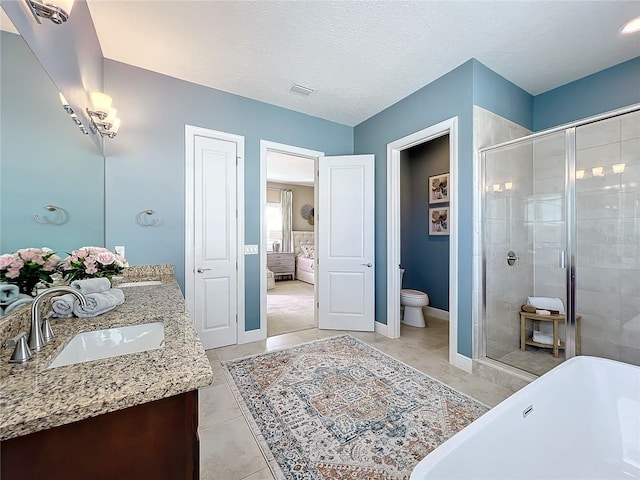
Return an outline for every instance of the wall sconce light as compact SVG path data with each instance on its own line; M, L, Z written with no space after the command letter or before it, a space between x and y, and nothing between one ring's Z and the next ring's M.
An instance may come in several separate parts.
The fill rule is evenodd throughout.
M604 168L602 167L593 167L592 169L592 173L594 177L603 177L604 175Z
M111 107L112 101L111 97L101 92L93 92L90 94L92 106L86 109L91 121L94 130L107 138L114 138L118 132L120 124L120 119L116 117L117 113L116 109Z
M492 187L494 192L498 192L502 191L502 186L499 184L493 184Z
M576 173L576 179L583 179L585 174L585 170L577 170Z
M624 163L619 163L621 164L616 164L612 165L613 170L615 174L623 173L625 169L626 164Z
M37 23L41 24L40 18L45 18L50 20L56 24L61 24L67 21L71 12L73 6L74 0L51 0L47 1L35 0L25 0Z
M513 182L505 182L504 185L505 190L512 190L513 186Z

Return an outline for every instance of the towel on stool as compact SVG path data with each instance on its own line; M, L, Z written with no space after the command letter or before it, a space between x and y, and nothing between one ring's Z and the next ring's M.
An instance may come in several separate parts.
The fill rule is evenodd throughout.
M19 294L18 298L13 301L13 302L4 308L4 314L7 315L19 307L24 305L29 304L33 301L33 297L26 294Z
M528 297L527 302L528 305L532 305L539 309L554 311L557 311L561 314L565 314L563 302L560 298L540 297Z
M102 277L97 278L93 278L81 280L76 280L71 282L70 286L78 290L83 294L100 293L111 289L111 283L109 279Z
M72 294L68 294L52 298L51 303L55 318L68 318L74 315L78 317L94 317L107 312L113 309L124 302L124 295L121 289L111 289L98 293L92 293L85 295L87 302L86 307L82 307L76 297Z
M0 286L0 305L5 306L10 304L17 300L20 294L18 286L13 284L8 284L2 283Z

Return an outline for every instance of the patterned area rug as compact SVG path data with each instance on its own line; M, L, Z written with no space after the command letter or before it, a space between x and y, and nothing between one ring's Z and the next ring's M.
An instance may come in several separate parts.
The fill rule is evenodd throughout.
M350 479L377 480L408 479L415 465L433 449L487 411L487 407L348 335L318 341L288 349L223 363L230 385L277 479Z

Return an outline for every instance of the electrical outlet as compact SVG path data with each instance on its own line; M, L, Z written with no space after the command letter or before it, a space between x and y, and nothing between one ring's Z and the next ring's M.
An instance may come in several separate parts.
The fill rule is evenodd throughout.
M256 255L259 253L258 250L258 245L245 245L245 255Z
M124 258L126 258L125 253L125 246L115 246L115 253L123 257Z

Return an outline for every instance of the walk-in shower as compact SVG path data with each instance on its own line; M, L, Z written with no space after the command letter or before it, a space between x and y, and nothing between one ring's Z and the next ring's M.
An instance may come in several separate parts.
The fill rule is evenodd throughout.
M543 374L565 359L579 354L603 357L640 365L640 105L616 112L480 150L482 191L481 196L482 304L480 358L487 358L536 375ZM520 313L528 297L560 298L565 313L545 318Z

